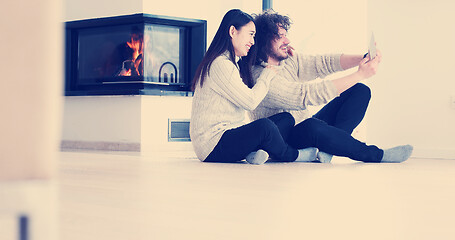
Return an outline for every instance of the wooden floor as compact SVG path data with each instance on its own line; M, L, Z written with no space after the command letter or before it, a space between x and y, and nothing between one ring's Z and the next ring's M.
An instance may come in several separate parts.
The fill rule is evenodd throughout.
M59 181L59 227L61 240L158 240L206 239L215 240L230 239L430 239L455 239L455 160L411 159L401 164L366 164L335 157L331 164L305 163L267 163L263 165L203 163L194 158L176 157L147 157L124 153L90 153L62 152Z

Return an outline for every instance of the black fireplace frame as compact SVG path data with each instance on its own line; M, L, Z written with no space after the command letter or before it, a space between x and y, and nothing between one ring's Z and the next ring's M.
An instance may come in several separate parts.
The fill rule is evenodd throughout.
M65 23L66 34L65 55L65 96L109 95L172 95L191 96L191 81L195 73L197 67L201 61L205 53L207 44L207 24L206 20L182 18L138 13L139 14L81 20L71 21ZM150 24L166 26L174 26L183 28L185 32L183 42L184 56L182 69L182 73L184 84L170 84L140 81L123 81L112 84L103 84L91 86L84 86L78 83L78 39L80 30L96 27L105 27L123 25L129 24Z

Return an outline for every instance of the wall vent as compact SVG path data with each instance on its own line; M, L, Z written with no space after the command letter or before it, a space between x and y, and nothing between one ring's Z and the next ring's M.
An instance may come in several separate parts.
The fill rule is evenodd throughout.
M188 119L168 119L168 140L169 142L180 141L191 141L189 131L190 124L190 120Z

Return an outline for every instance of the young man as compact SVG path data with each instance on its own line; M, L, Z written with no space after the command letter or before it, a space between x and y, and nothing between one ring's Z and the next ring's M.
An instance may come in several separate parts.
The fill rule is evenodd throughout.
M365 85L358 82L372 76L376 73L381 57L381 52L372 60L361 55L350 55L338 54L315 56L307 56L294 52L287 37L287 32L291 23L289 18L272 11L267 11L255 16L256 30L256 45L258 52L256 58L251 60L256 62L253 68L253 81L263 70L265 66L272 65L279 69L277 74L271 81L268 94L258 107L249 114L252 120L267 117L280 112L290 112L296 120L296 125L288 136L283 136L290 145L296 148L315 147L319 149L318 158L320 162L330 162L333 155L348 157L354 160L366 162L403 162L409 158L413 148L409 145L399 146L384 150L372 145L368 145L355 139L351 135L354 129L363 119L371 96L370 89ZM358 71L344 77L332 80L312 81L318 78L322 79L332 73L352 68L358 66ZM326 104L320 111L312 117L306 107Z

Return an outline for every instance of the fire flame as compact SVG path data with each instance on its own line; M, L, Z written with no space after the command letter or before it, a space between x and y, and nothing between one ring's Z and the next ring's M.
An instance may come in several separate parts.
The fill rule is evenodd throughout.
M131 66L127 68L124 67L126 66L122 66L122 71L117 75L120 76L132 76L132 71L135 71L135 75L138 76L138 75L142 75L141 71L139 69L140 64L142 63L143 49L143 41L142 37L141 37L136 34L132 34L131 36L131 40L126 43L129 48L133 51L130 61L134 64L134 68ZM124 63L125 64L126 60Z

